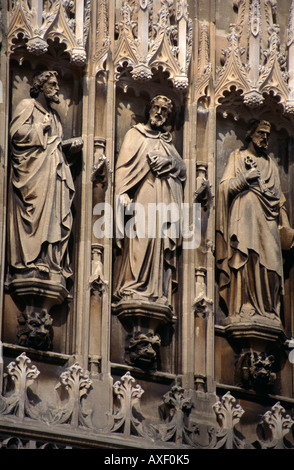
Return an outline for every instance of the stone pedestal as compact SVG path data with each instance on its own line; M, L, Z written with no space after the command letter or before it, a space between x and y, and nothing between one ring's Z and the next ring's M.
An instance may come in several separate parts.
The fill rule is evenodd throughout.
M126 350L126 362L132 365L146 369L156 369L157 356L159 348L161 344L161 339L157 332L158 328L164 325L171 324L175 319L171 307L160 301L152 302L143 300L133 299L127 300L123 299L113 305L113 312L119 319L129 334Z
M275 384L277 367L276 360L277 353L286 341L286 337L281 320L277 317L264 317L256 314L249 316L240 315L228 317L223 323L227 339L232 345L239 352L239 356L236 365L235 374L236 382L240 385L251 388L262 387Z
M41 350L50 350L52 347L52 340L53 336L52 325L53 320L50 315L50 311L53 306L61 304L69 297L69 293L66 287L66 282L62 275L50 275L46 276L36 271L36 272L25 275L16 275L7 281L6 286L8 291L22 311L22 316L18 319L19 323L19 327L17 333L18 340L21 345Z

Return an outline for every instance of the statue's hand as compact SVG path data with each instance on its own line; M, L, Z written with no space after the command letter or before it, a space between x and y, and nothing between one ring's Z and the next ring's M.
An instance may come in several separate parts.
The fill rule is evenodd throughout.
M155 152L153 153L149 153L148 156L149 163L152 170L157 173L161 172L165 166L166 167L171 161L171 160L168 156L160 154L159 152Z
M74 138L68 139L62 142L62 146L63 150L64 151L68 154L72 154L77 153L83 148L83 139L80 137L76 137Z
M259 171L256 167L252 168L245 173L245 177L246 179L249 184L257 180L260 176L260 169Z
M70 153L76 153L82 150L83 146L83 140L80 136L79 138L76 138L72 139L72 140L70 148Z
M122 193L124 194L120 194L119 199L121 204L125 207L126 207L133 202L132 201L132 200L127 193Z

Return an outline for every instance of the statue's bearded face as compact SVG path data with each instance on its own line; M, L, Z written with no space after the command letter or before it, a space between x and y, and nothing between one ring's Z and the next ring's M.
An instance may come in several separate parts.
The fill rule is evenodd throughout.
M255 131L252 136L252 141L255 146L259 149L267 149L268 145L269 133L270 133L269 128L263 125L259 125Z
M151 126L151 127L156 128L161 128L166 122L169 115L169 110L168 105L164 100L159 98L159 99L155 100L150 110L149 118Z
M46 99L50 102L58 103L60 102L59 95L59 89L58 82L55 76L51 76L43 85L42 90Z

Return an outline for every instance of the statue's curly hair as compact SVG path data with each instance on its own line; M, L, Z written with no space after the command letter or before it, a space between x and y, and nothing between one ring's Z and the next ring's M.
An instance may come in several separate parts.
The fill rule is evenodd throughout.
M173 109L173 105L172 100L167 97L164 95L157 95L153 97L151 101L151 107L154 103L154 102L160 99L166 102L168 108L168 112L171 113Z
M44 71L34 76L32 84L32 86L30 89L30 95L33 99L34 98L38 97L43 85L49 78L53 76L57 77L58 73L55 71Z
M258 127L259 125L263 125L269 128L270 131L271 127L271 124L267 121L263 120L259 120L254 118L249 121L248 131L247 131L245 139L246 142L250 142L252 140L252 136Z
M146 122L147 122L149 118L149 114L152 107L152 106L157 99L161 99L166 102L168 109L169 116L170 114L171 116L174 110L174 105L172 100L166 96L164 95L159 95L161 94L154 96L147 105L145 109L145 118Z

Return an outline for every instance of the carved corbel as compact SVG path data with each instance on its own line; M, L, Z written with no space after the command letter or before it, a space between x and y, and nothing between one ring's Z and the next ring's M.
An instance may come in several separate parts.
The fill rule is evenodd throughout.
M117 303L113 303L113 312L122 323L125 329L130 332L126 339L126 362L141 368L151 370L156 370L159 359L159 348L161 344L161 339L157 332L159 328L164 325L170 325L174 320L173 314L171 308L167 305L156 302L153 303L145 301L125 297Z
M51 316L48 312L51 306L47 309L40 306L32 305L26 307L24 311L18 316L18 324L17 333L18 343L23 346L29 347L40 350L52 350L53 331L52 326L53 320Z
M35 55L37 56L45 54L48 50L48 44L42 37L38 36L33 36L33 37L29 39L26 45L27 49L30 53Z
M53 333L52 324L53 320L50 314L51 309L56 305L60 305L65 301L69 299L69 293L65 285L65 281L58 276L57 280L52 279L48 279L49 273L35 272L29 278L17 276L10 281L9 276L7 282L7 287L8 291L13 297L21 312L18 315L18 324L16 334L20 345L40 350L48 350L52 349L53 343Z
M267 386L274 384L276 377L276 373L273 371L275 366L275 357L264 352L248 351L240 355L237 363L236 370L236 374L242 385L247 388L249 387L253 388L257 388Z
M144 369L147 367L149 369L156 369L156 362L158 354L158 350L161 345L161 337L157 334L153 334L152 332L146 333L139 331L135 331L130 337L128 344L126 348L126 362L134 366L140 367Z

